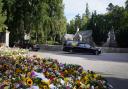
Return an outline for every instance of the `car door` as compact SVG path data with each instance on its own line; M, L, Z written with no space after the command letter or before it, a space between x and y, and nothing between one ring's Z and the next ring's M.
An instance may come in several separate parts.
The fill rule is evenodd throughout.
M88 53L90 50L90 48L87 44L83 43L81 48L81 52L86 53Z
M79 52L79 48L76 46L77 47L73 47L72 50L74 52Z
M80 52L82 53L86 52L86 49L83 43L80 43L77 49L79 53Z

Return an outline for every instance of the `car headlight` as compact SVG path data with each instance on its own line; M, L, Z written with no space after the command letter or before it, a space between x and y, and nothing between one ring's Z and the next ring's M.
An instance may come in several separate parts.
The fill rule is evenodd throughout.
M99 48L98 51L101 51L101 48Z

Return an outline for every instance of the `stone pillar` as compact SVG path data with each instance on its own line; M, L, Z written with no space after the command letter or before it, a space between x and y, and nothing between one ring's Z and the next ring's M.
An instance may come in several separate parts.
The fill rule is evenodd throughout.
M82 42L82 36L83 35L79 34L79 41Z
M24 39L25 40L30 40L30 34L26 34L25 32Z
M6 34L5 39L6 37L5 42L5 46L9 47L9 36L10 32L7 30L6 29Z
M79 27L77 27L77 29L76 33L79 32Z

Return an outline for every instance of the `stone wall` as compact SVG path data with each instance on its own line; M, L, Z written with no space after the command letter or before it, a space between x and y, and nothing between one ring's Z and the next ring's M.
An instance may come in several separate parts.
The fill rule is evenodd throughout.
M92 46L93 46L92 35L92 30L87 30L83 31L80 31L75 34L74 39L75 41L79 41L87 43L91 45Z
M99 47L97 48L101 48L102 52L105 53L128 53L128 48L114 48L110 47L112 48L106 47ZM62 45L49 45L43 44L45 45L41 45L41 50L52 51L62 51L63 47Z
M63 47L62 45L52 45L42 44L44 45L40 45L41 49L41 50L54 51L61 51Z
M99 47L97 48L101 48L102 52L105 53L128 53L128 48L119 48L107 47Z
M0 43L5 43L6 33L4 32L0 32Z
M5 45L5 43L0 43L0 47L6 46Z

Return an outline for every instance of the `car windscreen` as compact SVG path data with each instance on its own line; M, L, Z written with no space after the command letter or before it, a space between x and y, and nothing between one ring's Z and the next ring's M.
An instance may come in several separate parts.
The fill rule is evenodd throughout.
M66 46L73 46L74 47L78 45L78 42L76 41L67 41L66 44Z

